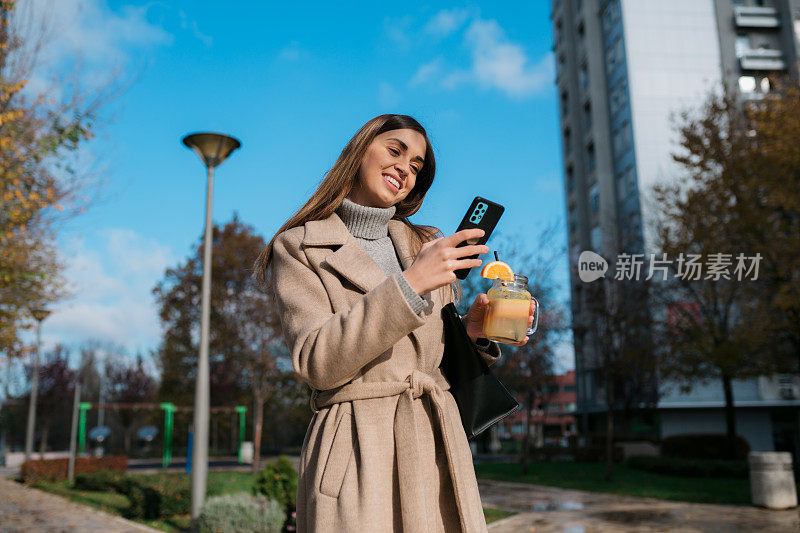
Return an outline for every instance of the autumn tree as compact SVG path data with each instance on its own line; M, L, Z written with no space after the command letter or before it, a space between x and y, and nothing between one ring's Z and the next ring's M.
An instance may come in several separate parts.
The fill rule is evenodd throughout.
M62 437L66 435L67 422L70 418L76 376L76 372L69 367L69 351L62 345L57 345L52 351L44 355L45 363L39 367L39 385L37 409L37 423L40 434L40 451L43 457L47 448L49 436L53 427L57 426Z
M796 322L788 323L798 308L796 283L798 268L798 179L796 138L777 138L798 128L790 122L797 118L797 88L753 106L728 93L712 93L701 110L683 112L678 132L680 149L673 156L684 172L672 183L654 188L662 210L658 235L660 252L670 258L671 283L661 294L672 318L664 329L664 344L670 346L659 366L660 374L679 383L683 389L690 389L697 381L720 380L724 393L729 456L735 453L736 423L732 382L774 372L778 360L770 347L796 346ZM776 104L785 105L786 117Z
M255 405L255 440L260 441L259 428L262 424L264 402L276 400L270 390L292 367L280 362L289 353L279 345L280 323L273 300L265 287L260 287L252 275L252 265L265 244L264 239L235 217L222 227L213 226L213 238L209 356L210 360L210 381L212 405L229 406L238 404ZM161 380L158 395L161 400L191 405L194 393L199 333L203 245L200 241L192 255L177 267L168 269L164 279L153 289L159 304L164 336L156 354L161 373Z
M83 193L93 180L73 165L75 155L91 136L96 114L108 95L104 90L85 91L68 76L60 76L58 72L43 72L39 55L47 38L47 22L33 18L31 3L19 3L14 0L3 0L0 4L0 143L0 287L0 350L18 356L21 348L19 330L33 326L27 309L56 300L63 292L62 268L54 246L55 223L86 208ZM34 76L52 75L60 83L36 92L27 87L29 79Z
M649 284L636 276L627 277L622 268L598 280L584 284L585 306L575 323L574 330L585 350L584 357L600 374L600 391L605 411L605 479L610 482L613 472L615 427L615 412L630 411L634 406L655 405L654 380L656 368L656 354L651 331L652 321L648 308L649 296Z
M554 272L561 255L556 239L558 226L554 223L544 228L536 238L534 247L527 244L528 239L518 236L497 236L489 246L498 252L499 259L509 264L514 271L529 278L528 287L541 306L537 331L524 347L516 347L500 344L503 355L493 368L499 379L520 398L525 409L525 432L520 460L523 468L523 472L527 473L531 452L531 429L533 413L547 404L547 395L553 383L555 348L562 339L568 324L563 306L556 296L557 284L554 278ZM478 269L474 269L462 284L462 297L463 315L479 293L487 293L493 281L480 277ZM487 260L495 260L491 253Z
M106 397L109 402L126 404L145 403L153 400L156 390L156 383L153 377L145 370L143 358L139 355L135 360L119 358L112 359L106 362L105 370L106 382ZM130 453L131 447L132 433L136 423L150 413L131 408L117 409L117 418L123 431L125 453Z

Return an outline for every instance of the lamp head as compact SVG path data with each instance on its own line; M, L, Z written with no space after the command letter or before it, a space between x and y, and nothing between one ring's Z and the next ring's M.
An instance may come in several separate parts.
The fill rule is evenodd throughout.
M203 133L197 133L188 135L182 139L183 144L197 153L207 167L213 168L221 164L233 151L242 145L237 139L223 134L208 132Z
M52 311L42 308L36 308L30 310L31 314L37 322L41 322L44 320L50 315Z

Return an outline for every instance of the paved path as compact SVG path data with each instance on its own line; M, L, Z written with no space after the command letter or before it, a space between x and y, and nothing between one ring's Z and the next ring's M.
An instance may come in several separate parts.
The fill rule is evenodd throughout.
M93 508L87 507L39 490L30 488L8 479L0 478L0 532L5 533L73 532L77 533L92 532L157 532L157 530L138 524Z
M484 505L521 513L489 525L490 533L532 532L539 533L630 533L678 532L685 533L708 532L740 532L779 533L800 530L800 514L799 510L774 511L748 506L740 506L682 503L646 498L638 498L497 481L478 480Z

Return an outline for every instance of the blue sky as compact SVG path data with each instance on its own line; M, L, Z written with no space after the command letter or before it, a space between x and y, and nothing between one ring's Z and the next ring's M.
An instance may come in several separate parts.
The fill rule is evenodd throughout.
M118 71L130 87L106 109L98 137L88 147L86 161L102 172L107 187L86 213L70 222L58 239L75 296L59 305L42 332L45 343L65 342L74 346L87 339L110 340L132 351L147 351L157 344L160 331L150 290L168 268L184 259L202 232L205 206L204 168L197 157L179 143L183 135L198 131L220 131L239 138L244 146L216 171L213 219L222 224L236 213L268 239L309 196L352 134L369 118L387 112L411 114L427 128L437 159L437 178L414 222L433 224L452 234L474 195L483 195L507 207L497 231L535 237L543 226L557 219L562 221L561 240L566 241L548 1L456 4L421 3L373 4L239 2L229 5L211 1L147 2L80 0L55 3L55 18L62 27L51 44L53 64L77 53L96 72ZM566 257L559 278L566 280Z

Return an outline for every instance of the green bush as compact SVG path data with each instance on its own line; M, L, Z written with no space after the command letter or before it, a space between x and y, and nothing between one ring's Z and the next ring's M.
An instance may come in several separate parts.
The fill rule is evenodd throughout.
M136 478L128 477L123 482L118 490L130 500L130 506L126 509L125 516L129 518L142 519L152 519L165 518L175 515L184 515L189 513L191 501L189 483L185 480L179 481L174 479L170 482L163 478Z
M290 460L285 457L280 457L277 462L266 463L265 468L260 471L252 487L252 493L255 495L263 495L269 498L277 501L289 512L295 509L298 477L294 467Z
M748 478L748 466L746 462L742 461L708 460L685 459L670 457L646 456L634 456L627 459L626 464L629 468L661 474L686 477L721 478Z
M687 459L709 459L713 460L724 459L733 459L746 462L750 447L748 442L737 434L735 454L733 458L729 457L728 450L727 436L723 434L687 434L685 435L677 435L665 438L662 442L661 452L663 456Z
M283 506L277 501L260 495L252 496L245 493L210 497L202 507L199 518L199 530L203 533L230 532L235 533L255 532L262 533L281 533L285 517Z
M117 472L109 470L100 470L100 471L89 473L76 474L73 484L73 488L80 490L104 492L111 491L119 491L126 477L124 473Z

